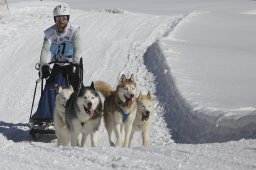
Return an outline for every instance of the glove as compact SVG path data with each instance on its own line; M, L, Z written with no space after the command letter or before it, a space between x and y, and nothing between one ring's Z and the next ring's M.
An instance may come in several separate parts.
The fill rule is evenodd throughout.
M45 64L45 65L40 66L40 70L39 77L41 72L42 76L41 78L48 78L50 75L51 71L50 66Z

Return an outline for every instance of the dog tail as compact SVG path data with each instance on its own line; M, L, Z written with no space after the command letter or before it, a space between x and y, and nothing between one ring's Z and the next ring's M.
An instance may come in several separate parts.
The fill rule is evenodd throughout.
M94 81L94 85L96 90L97 90L101 93L102 93L103 96L106 97L110 96L113 92L113 90L111 86L107 83L103 81Z

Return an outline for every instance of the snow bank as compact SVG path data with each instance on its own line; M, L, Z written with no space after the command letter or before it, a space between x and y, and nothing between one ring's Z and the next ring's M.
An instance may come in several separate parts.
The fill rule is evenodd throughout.
M175 30L188 24L191 18L198 16L200 13L196 11L191 13L176 20L177 22L173 22L173 25L167 33L161 40L156 42L149 47L144 55L144 62L148 69L156 78L156 85L157 97L164 108L166 112L164 116L169 128L172 129L172 136L175 142L188 143L220 142L224 142L230 140L238 140L242 138L256 138L256 121L255 108L239 109L235 111L229 110L224 110L208 107L200 107L190 102L190 98L184 98L183 93L179 90L181 90L177 84L172 72L172 68L169 59L174 52L172 47L169 42L170 41L174 42L181 41L174 38ZM180 67L187 67L184 65L180 65ZM171 51L173 53L165 53Z

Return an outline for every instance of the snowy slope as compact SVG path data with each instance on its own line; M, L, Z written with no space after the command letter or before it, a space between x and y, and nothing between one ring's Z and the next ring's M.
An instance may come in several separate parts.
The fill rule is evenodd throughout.
M56 140L54 136L43 138L37 142L32 142L28 134L28 122L34 86L37 75L33 65L38 62L43 36L42 31L53 23L52 10L57 2L41 1L31 1L27 2L12 0L9 4L11 11L11 15L0 20L0 36L3 40L0 44L0 78L0 94L5 97L0 98L0 144L1 158L0 169L137 169L255 169L256 165L254 160L256 147L255 140L243 140L236 142L191 145L187 144L174 144L173 140L183 143L223 142L229 140L238 140L244 137L249 138L255 138L255 108L248 102L238 101L240 110L229 111L237 105L228 110L216 105L217 100L213 99L216 107L207 104L208 98L196 98L190 93L202 90L206 91L206 95L213 93L205 84L213 79L202 79L199 90L194 88L196 77L186 77L200 61L194 63L186 57L196 57L195 55L187 56L189 49L195 51L203 45L192 44L199 33L186 35L195 20L199 23L205 23L204 12L195 11L201 9L212 10L212 2L204 3L198 0L196 4L204 4L200 8L188 3L185 9L164 15L155 15L145 14L141 12L148 12L143 5L138 5L136 10L142 13L135 13L128 10L132 10L127 3L127 10L119 9L111 11L98 7L105 3L97 1L88 1L87 7L79 7L86 10L73 10L71 21L80 25L82 30L84 65L85 69L84 78L84 84L89 84L95 80L105 80L115 87L119 74L126 74L135 73L137 77L139 90L145 91L149 90L155 93L155 103L156 111L151 136L151 147L141 147L141 138L138 133L134 140L132 149L108 147L107 135L102 123L101 129L99 147L89 148L56 147ZM254 10L247 8L250 4L240 2L233 9L241 9L239 15L253 16ZM215 6L225 5L230 7L228 1L224 3L216 1ZM109 4L111 8L118 4L114 1ZM98 6L92 10L88 7L93 4ZM187 65L191 65L191 70L186 71ZM78 7L79 1L71 5ZM173 1L175 7L181 5ZM198 31L199 27L195 27L193 31ZM250 51L254 52L254 48L250 46ZM213 12L210 17L217 15ZM162 7L157 11L164 11ZM249 50L247 55L252 56ZM252 32L252 28L246 31ZM206 50L211 51L212 47ZM188 61L184 65L183 61ZM214 72L212 67L210 71ZM203 103L194 103L199 101Z

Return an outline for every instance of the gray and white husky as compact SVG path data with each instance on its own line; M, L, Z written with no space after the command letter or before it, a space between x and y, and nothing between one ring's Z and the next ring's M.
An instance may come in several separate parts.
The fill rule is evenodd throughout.
M102 116L102 103L100 97L96 91L94 87L94 83L92 82L90 86L82 86L79 92L80 93L75 92L71 95L69 100L67 101L65 113L67 126L70 131L71 139L71 146L79 146L78 136L82 133L82 136L81 147L83 147L85 143L86 139L89 134L91 135L91 142L92 146L96 146L98 141L98 132Z

